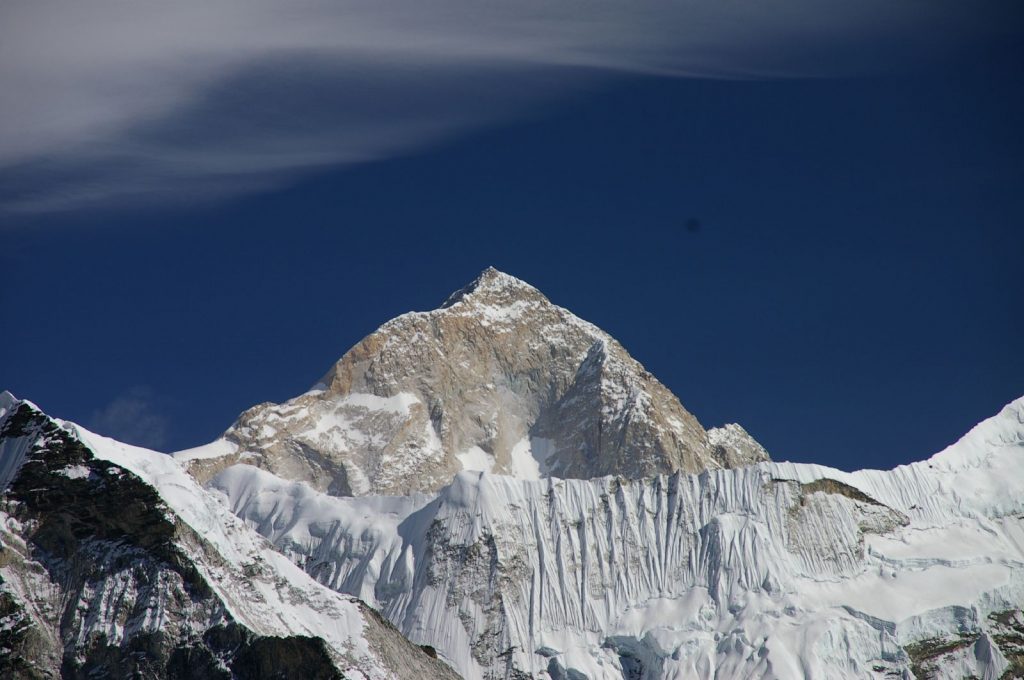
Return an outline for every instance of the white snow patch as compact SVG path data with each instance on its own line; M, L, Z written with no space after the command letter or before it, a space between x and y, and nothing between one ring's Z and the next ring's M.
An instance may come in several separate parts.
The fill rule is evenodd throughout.
M211 459L218 458L236 453L238 448L235 444L224 439L219 439L210 443L196 447L175 452L171 454L174 459L181 462L203 459Z
M541 478L541 470L540 463L532 454L531 442L529 437L524 437L512 447L510 454L509 473L516 478L528 480L536 480Z
M409 414L409 407L421 401L414 394L403 392L391 397L382 397L368 393L352 393L340 400L339 404L362 407L372 411L383 411L405 415Z
M1012 568L997 564L978 564L956 568L938 565L923 570L901 569L897 571L886 565L848 580L839 582L823 582L805 581L800 587L799 592L805 606L824 607L846 606L883 620L897 622L931 610L973 601L987 591L994 590L1008 583L1012 577Z
M492 455L476 445L466 451L459 453L455 456L462 466L463 470L472 471L491 472L494 466L494 459Z
M71 479L81 479L88 478L92 471L87 467L83 465L73 465L58 471L61 475Z
M480 321L481 325L488 327L493 325L500 326L517 320L527 313L538 306L538 302L531 300L516 300L503 306L478 304L472 307L472 316Z

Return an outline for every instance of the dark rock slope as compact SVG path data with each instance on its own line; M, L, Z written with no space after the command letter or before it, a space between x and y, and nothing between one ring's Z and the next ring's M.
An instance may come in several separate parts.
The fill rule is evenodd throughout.
M27 402L16 402L5 393L0 408L0 567L0 678L300 678L307 680L348 677L456 677L449 668L409 642L359 601L324 590L289 572L281 573L274 561L261 558L259 547L269 554L272 550L226 516L228 536L237 531L242 538L225 546L209 541L180 517L153 485L135 472L100 456L73 429L47 417ZM318 613L349 629L329 642L304 630L290 631L282 612L295 598L318 608ZM230 547L257 547L241 564Z

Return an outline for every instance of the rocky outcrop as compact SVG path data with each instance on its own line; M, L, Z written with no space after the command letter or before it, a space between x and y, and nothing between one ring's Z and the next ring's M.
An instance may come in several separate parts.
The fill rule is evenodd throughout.
M745 466L757 462L770 460L768 452L739 424L732 423L719 427L707 429L708 440L715 458L723 468L733 468Z
M224 437L235 446L228 456L191 456L191 470L205 480L231 463L242 461L263 467L287 479L300 480L333 495L392 494L438 490L462 469L481 470L524 478L587 478L610 475L639 478L658 474L740 466L767 459L767 453L741 429L713 440L677 398L606 333L555 305L531 285L490 268L434 311L403 315L386 324L348 351L310 392L282 404L261 404L244 413Z

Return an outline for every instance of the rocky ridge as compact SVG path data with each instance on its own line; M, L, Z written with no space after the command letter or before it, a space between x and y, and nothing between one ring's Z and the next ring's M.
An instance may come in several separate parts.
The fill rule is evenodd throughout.
M167 456L119 444L49 418L32 405L0 394L0 618L0 676L13 679L130 677L210 679L300 677L313 679L457 677L449 668L409 642L365 604L318 585L237 520L233 519Z

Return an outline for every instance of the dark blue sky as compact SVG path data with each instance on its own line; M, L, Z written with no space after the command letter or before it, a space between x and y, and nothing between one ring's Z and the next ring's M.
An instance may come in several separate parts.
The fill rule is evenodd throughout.
M1019 75L1024 49L994 46L963 53L904 75L764 81L693 80L632 76L601 84L522 118L398 158L315 174L288 188L250 194L217 204L184 202L155 211L100 209L71 214L0 217L3 327L0 385L62 417L172 450L213 439L252 403L287 399L307 389L349 346L398 313L432 308L490 264L536 285L554 301L607 330L663 381L706 426L738 420L779 459L819 462L844 468L887 467L931 455L1024 391L1024 104Z

